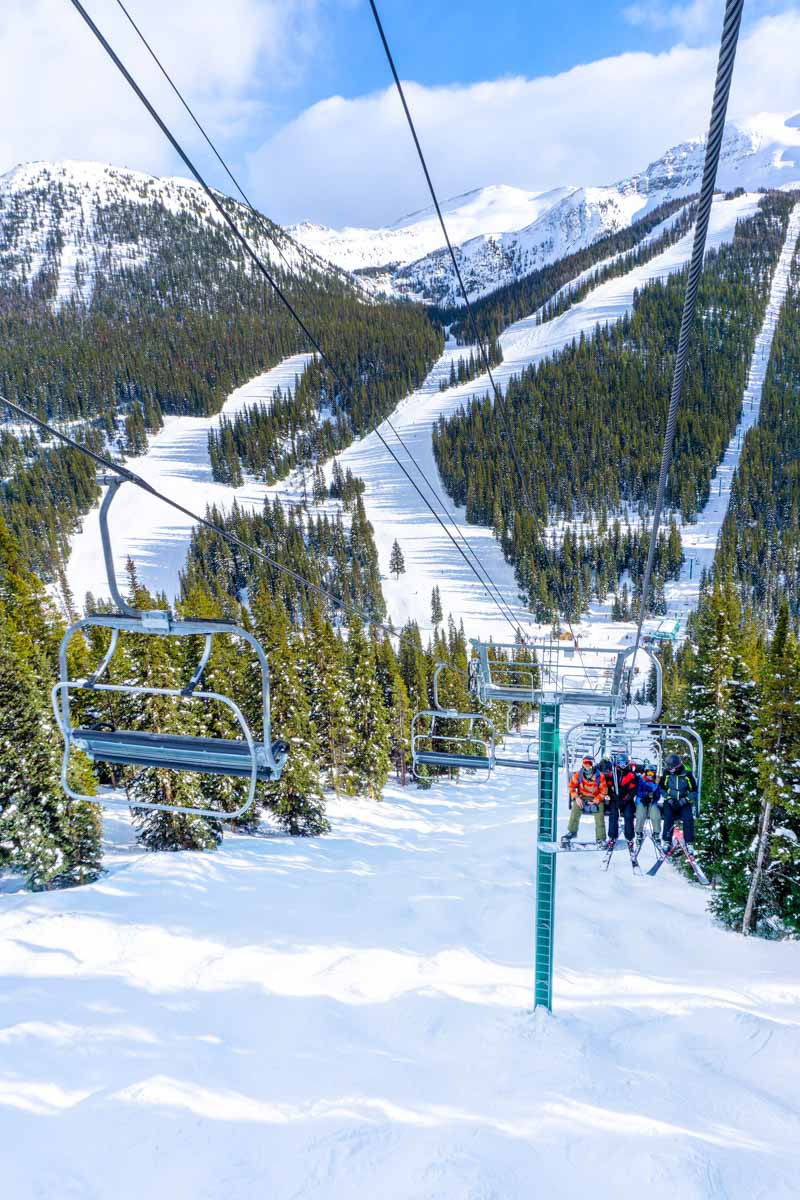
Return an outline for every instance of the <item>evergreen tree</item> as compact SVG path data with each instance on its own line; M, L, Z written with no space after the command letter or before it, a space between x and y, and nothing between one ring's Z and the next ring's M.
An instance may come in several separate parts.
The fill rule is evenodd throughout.
M350 680L350 707L355 733L355 744L352 762L359 788L375 799L379 798L388 777L390 740L388 719L377 673L373 646L358 618L354 616L351 620L348 633L348 660Z
M256 633L269 658L273 738L280 738L290 745L289 755L279 781L264 786L264 802L284 830L294 835L314 836L325 832L328 828L318 766L320 751L307 697L299 676L296 663L301 650L299 637L292 638L287 613L280 601L275 600L264 586L260 586L251 601Z
M0 865L23 872L30 886L36 890L91 881L98 876L101 864L99 811L95 805L67 800L59 782L60 738L50 714L47 693L34 667L35 658L29 643L0 612L0 762ZM91 790L90 776L79 769L72 779L73 786Z
M434 626L441 625L443 618L443 610L439 587L435 585L432 590L431 607L431 619Z
M389 566L391 572L397 580L401 574L405 572L405 565L404 558L399 543L395 540L391 550Z
M757 692L753 669L745 654L745 640L739 603L730 584L716 586L711 594L703 599L697 621L698 649L690 674L689 719L704 740L703 804L698 825L698 843L707 872L717 878L718 888L713 901L714 909L727 925L740 924L746 895L752 839L759 808L759 792L753 741L757 708Z
M762 797L749 887L742 920L742 929L745 934L755 930L767 933L783 930L800 931L800 739L800 646L789 626L788 603L783 602L765 666L756 738L757 760Z

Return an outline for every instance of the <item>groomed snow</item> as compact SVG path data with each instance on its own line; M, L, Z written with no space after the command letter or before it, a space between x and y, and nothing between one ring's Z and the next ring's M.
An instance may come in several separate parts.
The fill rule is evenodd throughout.
M237 489L213 482L208 451L208 432L219 427L221 416L231 417L244 408L258 404L269 406L276 388L292 390L312 355L298 354L284 360L276 367L235 390L226 401L220 415L208 418L166 416L163 429L151 439L146 455L129 460L130 469L186 507L202 516L210 503L229 508L234 499L244 507L261 508L269 488L251 479ZM128 485L120 490L111 510L110 524L118 578L123 581L126 562L130 556L136 564L141 581L154 592L165 591L171 600L178 592L179 574L185 562L193 521L139 489ZM82 531L74 538L68 566L68 581L77 605L81 608L87 591L97 596L109 595L100 547L99 504L82 521Z
M532 1013L534 806L529 778L498 772L488 789L473 783L436 785L429 793L389 787L382 805L363 800L332 804L333 830L324 840L230 837L218 853L146 854L121 850L105 880L79 890L7 899L0 917L0 1112L0 1162L5 1192L16 1199L126 1200L188 1198L298 1200L529 1200L533 1197L651 1200L789 1200L797 1195L800 1007L800 947L723 933L703 916L707 896L666 867L656 879L633 877L625 853L604 873L593 853L559 860L554 1014Z
M495 605L488 605L486 591L373 433L344 450L339 461L366 482L365 503L380 555L389 613L397 625L410 618L429 625L431 589L438 584L445 610L463 618L469 636L510 637L512 630ZM450 346L419 389L401 402L389 418L426 478L424 484L386 421L380 430L440 514L446 509L456 515L460 535L488 571L517 620L526 621L513 573L490 529L468 525L441 485L432 450L431 429L441 414L447 416L490 387L486 376L441 393L439 383L448 376L451 361L470 351ZM647 263L601 285L554 320L538 326L535 313L509 327L500 337L505 360L493 372L504 391L510 378L602 324L620 319L633 305L634 292L651 280L684 268L691 254L691 233ZM237 491L212 482L207 450L207 431L219 418L168 418L164 429L153 439L145 456L130 461L131 468L193 510L203 513L207 502L230 504L235 494L240 503L260 505L267 488L252 481ZM123 488L112 511L116 560L121 571L128 556L134 557L145 585L175 596L192 523L151 498ZM100 551L96 509L84 521L68 565L68 580L79 605L87 591L107 595ZM275 387L292 383L297 370L298 355L235 392L222 410L229 414L244 403L269 400ZM732 238L736 221L753 214L761 197L756 194L713 204L708 246L717 246ZM388 575L389 556L394 539L400 540L407 571L397 582ZM301 487L298 479L273 486L282 496L300 498Z
M791 263L800 235L800 203L791 214L785 242L774 274L765 318L756 341L744 394L741 419L712 480L709 500L695 522L680 526L685 561L680 580L667 585L665 592L669 608L683 616L697 605L701 574L712 566L718 538L728 507L734 475L738 466L745 434L758 422L762 392L775 330L788 287Z

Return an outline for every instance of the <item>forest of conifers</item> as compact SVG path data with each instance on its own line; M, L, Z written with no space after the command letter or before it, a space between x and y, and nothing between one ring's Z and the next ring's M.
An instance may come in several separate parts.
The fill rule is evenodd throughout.
M541 530L553 518L572 522L583 515L600 520L583 535L586 562L594 579L601 563L619 558L606 533L607 516L645 515L653 506L685 283L685 272L649 284L636 296L632 314L525 371L510 383L503 405L494 405L489 397L475 398L469 408L436 425L433 445L440 473L454 502L465 505L468 519L494 528L516 568L521 586L539 609L554 605L568 583L573 561L564 572L559 553L572 557L572 546L543 555ZM708 254L698 297L698 311L679 417L667 504L691 520L708 497L711 477L736 426L754 342L764 316L772 274L785 237L792 197L773 192L763 198L757 215L738 223L732 243ZM534 514L527 508L516 466L523 470ZM664 557L659 569L662 581L675 566ZM640 549L628 556L628 570L642 557ZM574 598L578 608L585 604L586 594Z

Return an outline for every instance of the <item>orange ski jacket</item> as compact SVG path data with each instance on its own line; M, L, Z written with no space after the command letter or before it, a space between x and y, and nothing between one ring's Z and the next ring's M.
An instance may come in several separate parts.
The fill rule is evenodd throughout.
M569 793L573 799L578 798L598 804L604 803L607 798L608 792L606 781L600 770L596 770L590 778L586 779L581 768L571 776L569 784Z

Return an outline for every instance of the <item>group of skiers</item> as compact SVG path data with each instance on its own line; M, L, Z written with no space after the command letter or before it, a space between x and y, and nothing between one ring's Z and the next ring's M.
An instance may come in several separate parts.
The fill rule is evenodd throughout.
M645 833L645 821L650 820L654 840L661 838L661 848L665 853L670 849L676 820L681 822L688 853L693 856L694 810L698 795L697 780L678 754L672 753L665 760L665 772L659 776L657 767L648 761L637 767L624 752L617 752L610 758L604 758L596 765L591 757L584 757L580 768L570 777L569 792L572 803L565 843L576 837L581 816L586 810L594 815L597 846L613 848L619 836L619 819L622 812L624 835L630 848L641 846ZM608 815L608 835L605 826L606 811Z

